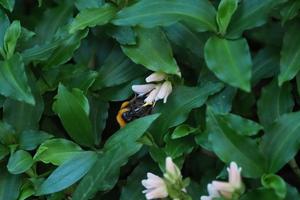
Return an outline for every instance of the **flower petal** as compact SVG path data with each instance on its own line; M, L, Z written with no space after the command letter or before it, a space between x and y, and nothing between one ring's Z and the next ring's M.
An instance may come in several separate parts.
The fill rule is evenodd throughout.
M145 103L152 104L154 103L158 92L159 92L161 85L162 84L158 84L154 87L156 88L152 90L144 101Z
M158 82L164 80L166 76L164 73L158 72L154 72L145 79L147 83L148 81L148 83L151 82Z
M132 85L132 89L135 93L140 94L145 94L149 92L155 88L155 84L144 84L142 85Z
M159 92L158 93L156 99L156 101L160 99L164 99L164 103L166 103L168 96L171 94L172 90L172 85L170 81L165 81L162 85Z
M212 184L214 188L220 192L222 191L229 192L233 192L235 190L231 184L227 182L215 181L213 181Z
M229 182L234 188L238 189L242 186L242 182L240 172L241 174L241 168L238 168L237 164L235 162L231 162L230 165L231 166L227 169L229 173Z

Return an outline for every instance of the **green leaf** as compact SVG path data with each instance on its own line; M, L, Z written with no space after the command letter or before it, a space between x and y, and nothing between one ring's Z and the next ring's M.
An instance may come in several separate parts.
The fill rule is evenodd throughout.
M20 194L18 200L24 200L34 195L35 193L35 191L32 184L30 183L32 182L26 182L22 185Z
M53 135L51 135L43 131L30 130L26 130L22 132L21 133L19 136L19 144L20 149L27 150L33 150L37 148L37 146L38 146L45 141L53 137Z
M0 3L3 7L11 12L13 11L15 3L15 0L0 0Z
M8 27L10 26L10 22L8 18L2 10L0 10L0 52L2 55L4 52L3 48L4 42L4 36ZM2 51L3 53L1 53ZM1 3L1 0L0 1Z
M194 148L196 145L196 144L193 137L185 137L183 138L176 139L168 141L167 141L166 145L164 149L166 155L171 157L174 159L179 157L185 154L187 154L191 153Z
M177 22L182 21L193 27L198 31L204 31L208 30L212 31L216 31L215 16L216 12L214 8L208 0L188 0L184 1L178 0L154 0L150 1L146 0L142 0L129 7L122 9L117 15L116 19L112 21L114 24L124 26L124 25L135 26L137 25L143 27L148 28L152 28L158 26L167 26Z
M282 114L291 112L292 111L294 106L294 102L292 94L292 89L291 84L287 83L279 87L275 78L273 81L262 89L261 97L260 98L257 102L257 107L258 111L257 111L260 122L266 127L272 123L282 115Z
M167 129L178 125L185 121L189 114L192 109L200 107L204 104L208 97L209 96L221 90L223 86L222 84L207 83L207 84L201 87L192 87L180 86L174 89L174 90L169 98L167 103L162 105L162 104L156 106L156 110L162 114L157 121L153 125L150 130L152 134L157 141L162 141L163 136Z
M218 114L218 120L223 121L221 122L227 123L227 126L233 130L235 130L236 133L242 136L252 136L256 135L259 131L263 129L263 127L259 124L251 120L244 118L241 117L241 116L229 113L225 114Z
M138 39L138 46L122 46L123 52L133 61L138 64L144 65L147 68L153 71L158 71L167 73L172 74L178 74L179 69L175 59L174 59L172 54L172 50L168 41L166 37L162 31L158 28L150 29L137 28L136 31Z
M0 142L5 145L9 145L17 143L16 142L16 133L12 126L9 124L5 122L0 121Z
M176 139L184 137L190 134L195 132L196 130L197 132L197 129L190 126L186 124L182 124L182 125L177 126L174 130L171 136L172 139Z
M19 191L21 186L21 176L17 175L13 175L9 173L6 172L6 169L2 168L1 167L0 174L0 178L1 176L0 183L0 199L3 200L17 200L19 195Z
M8 162L7 167L8 171L13 174L20 174L28 170L32 166L34 162L30 154L27 152L23 150L19 150L11 154L11 155Z
M94 142L94 135L93 135L91 122L89 119L89 104L88 100L84 95L82 91L78 89L74 89L70 92L66 87L60 84L58 89L58 93L55 98L57 99L53 104L53 110L59 117L64 127L68 133L77 143L88 146L92 146Z
M238 5L238 0L221 0L221 1L219 4L216 19L219 28L219 32L222 34L225 34L228 26L230 22L232 16L236 10Z
M300 199L300 194L296 188L291 186L288 184L287 185L287 194L285 199L284 200L296 199Z
M260 26L267 22L268 15L273 8L280 3L284 1L285 0L263 0L265 1L257 0L247 0L245 1L241 1L237 10L231 21L230 25L228 29L228 37L232 37L236 38L240 36L243 32L243 31L256 27Z
M93 27L107 24L115 15L117 11L117 10L113 5L109 4L106 4L101 7L97 8L89 8L81 10L77 16L75 18L71 25L70 24L69 32L72 33L76 32L76 31L85 29L87 27Z
M70 186L79 180L88 172L95 162L97 158L97 154L95 152L87 151L86 152L82 152L71 159L67 161L54 170L50 176L43 182L37 190L36 193L37 196L53 193L60 191Z
M285 4L284 4L283 8L280 10L280 14L282 19L282 24L286 23L287 21L292 19L296 17L299 12L300 6L300 2L298 1L289 1Z
M5 53L6 54L2 56L6 58L6 59L10 59L13 55L17 44L17 42L21 34L21 28L20 21L13 21L13 23L8 27L4 36L4 41L3 48Z
M290 80L294 78L299 71L300 67L300 40L298 36L298 31L300 27L300 25L296 23L287 28L287 30L284 36L283 45L282 50L281 48L280 69L280 73L278 79L280 87L284 82L285 82Z
M65 63L71 59L74 53L79 47L82 39L86 37L88 33L88 30L82 30L84 31L79 31L74 34L61 33L63 34L57 39L62 39L63 41L58 48L55 49L53 53L45 63L45 66L44 66L46 69L54 66L60 65Z
M110 53L105 60L103 64L100 68L98 72L98 75L93 85L93 90L98 90L106 87L110 87L118 85L134 79L137 77L144 75L146 71L143 67L135 64L130 61L124 54L120 49L119 47L114 47Z
M278 197L281 199L284 199L287 193L287 186L285 182L280 176L273 174L270 174L262 176L261 180L262 184L265 188L273 189Z
M275 51L269 48L265 48L261 50L254 56L253 61L252 81L252 85L256 85L260 80L267 78L269 78L275 75L279 72L279 53L276 49Z
M82 0L75 0L75 4L78 10L82 10L88 8L97 8L101 7L104 3L104 0L88 0L90 1Z
M36 161L41 161L45 163L50 163L54 165L60 165L64 163L66 161L71 159L82 152L82 149L76 144L68 140L64 139L50 139L52 140L48 140L41 144L36 153L34 157L35 162Z
M17 54L5 61L0 61L0 93L5 96L19 101L23 101L32 105L34 105L35 101L32 95L30 87L28 85L28 81L24 66L24 64L21 59L21 56Z
M214 112L221 113L228 113L230 112L232 108L232 104L237 92L238 91L234 88L229 86L227 86L220 92L210 97L206 103Z
M39 126L39 122L42 116L44 109L44 101L42 97L39 92L32 74L30 73L28 77L28 82L35 100L35 105L31 105L27 103L18 101L8 98L5 102L3 106L3 120L12 125L16 131L16 132L20 132L26 129L37 129ZM18 112L15 111L18 110ZM23 120L26 119L28 120Z
M278 197L272 189L259 188L251 191L247 193L240 198L240 200L272 200L280 200L282 199Z
M213 36L206 42L204 51L205 53L205 60L208 67L219 79L225 82L234 87L237 87L245 91L249 92L251 89L250 81L251 79L251 73L252 63L248 45L246 39L231 41Z
M268 173L275 173L279 170L288 162L295 156L299 149L299 141L300 137L299 133L300 129L299 123L300 117L300 112L293 112L295 113L285 114L281 116L269 127L265 130L266 134L263 137L261 146L267 160Z
M136 34L132 27L126 26L112 26L109 30L108 28L108 33L122 45L136 45L137 43L136 38Z
M0 161L9 154L9 149L5 146L1 144L0 145Z
M97 191L104 191L109 190L116 184L119 175L120 167L127 163L129 157L133 155L140 150L142 145L136 142L143 134L154 120L159 116L157 114L144 117L136 120L128 124L117 132L112 135L105 144L103 150L103 154L99 155L98 159L95 164L92 168L80 183L75 192L73 196L73 200L85 200L89 199L94 196Z
M223 120L222 117L218 114L213 113L211 109L208 109L207 114L207 130L209 134L209 139L212 145L214 153L223 161L227 163L234 161L238 163L242 167L244 176L249 177L256 178L261 176L265 171L265 162L264 158L259 150L258 146L256 143L256 141L249 138L241 135L234 129L230 126L228 122Z

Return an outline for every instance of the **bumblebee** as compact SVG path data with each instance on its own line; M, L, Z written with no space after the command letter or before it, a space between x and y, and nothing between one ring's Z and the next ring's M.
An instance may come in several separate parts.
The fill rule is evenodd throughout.
M144 98L145 100L146 96L135 96L135 97L128 101L123 102L118 113L116 118L118 123L121 126L119 127L123 127L128 123L134 120L147 115L151 114L154 105L150 104L144 103Z

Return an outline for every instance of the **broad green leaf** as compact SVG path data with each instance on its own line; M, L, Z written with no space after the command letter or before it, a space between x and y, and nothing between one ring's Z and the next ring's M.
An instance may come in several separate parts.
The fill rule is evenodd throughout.
M252 63L248 45L246 40L242 39L233 41L223 39L213 36L206 42L204 51L205 53L205 60L208 67L219 79L225 82L234 87L237 87L245 91L249 92L251 89L250 81L251 79L251 73Z
M287 186L285 182L280 176L273 174L268 174L263 176L262 176L261 180L262 184L265 188L269 188L274 190L276 194L279 198L284 199L287 193Z
M252 85L256 85L260 80L267 78L269 78L275 75L279 72L279 51L274 50L269 48L265 48L261 50L254 56L253 61L252 81Z
M15 3L15 0L0 0L0 4L5 8L11 12L13 11Z
M136 31L138 39L138 45L134 46L122 46L123 52L135 63L143 65L147 68L153 71L158 71L167 73L172 74L178 74L179 69L175 59L173 57L172 50L168 41L166 37L162 31L158 28L150 29L137 28Z
M172 139L176 139L184 137L190 134L195 132L196 130L197 132L197 129L190 126L186 124L182 124L182 125L177 126L174 130L171 136Z
M6 169L2 168L1 167L0 174L0 178L1 176L0 183L0 199L3 200L17 200L18 198L21 185L21 176L17 175L13 175L7 172Z
M82 152L82 149L76 144L68 140L64 139L52 139L46 141L40 145L34 157L35 162L36 161L41 161L45 163L50 163L54 165L60 165L64 163L66 161L71 159Z
M241 116L229 113L225 113L227 114L218 114L218 120L224 122L222 123L226 123L228 127L235 131L238 134L242 136L252 136L256 135L259 131L263 129L263 127L259 124L251 120L244 118L241 117Z
M8 18L2 10L0 10L0 53L3 54L4 52L3 46L4 44L4 36L8 27L9 27L10 23L9 19Z
M92 123L93 131L95 140L95 144L97 144L98 145L101 141L102 133L106 125L108 116L109 104L109 103L105 101L101 101L100 99L94 97L90 97L89 100L91 108L90 118Z
M6 59L10 59L13 55L17 44L17 40L18 40L21 34L21 28L20 21L13 21L11 25L8 27L4 36L4 41L3 48L5 53L6 54L2 56L6 58Z
M287 28L287 30L284 36L283 45L282 50L281 48L280 69L280 73L278 79L280 87L284 82L285 82L290 80L294 78L299 71L300 69L300 40L298 36L298 31L300 27L300 25L296 23Z
M228 113L230 112L232 108L232 104L237 92L237 91L235 88L228 86L223 89L223 90L209 98L207 102L206 103L214 112L221 113Z
M292 94L292 89L291 84L287 83L286 83L280 87L278 85L276 79L274 79L271 83L265 86L262 90L261 96L259 100L257 102L257 111L260 122L265 126L267 126L271 124L283 114L288 113L292 111L294 106L294 102Z
M17 54L5 61L0 61L0 93L5 96L16 100L25 102L34 105L35 101L32 95L30 87L28 85L28 81L24 66L24 64L22 61L21 56Z
M23 150L18 150L10 155L10 157L7 166L8 171L13 174L20 174L28 170L32 166L34 162L31 155L27 152Z
M44 61L46 60L53 54L54 50L58 48L63 41L63 39L62 38L49 42L45 43L41 45L36 45L28 49L24 50L21 54L25 63L28 63L34 61Z
M272 200L280 200L282 199L278 197L272 189L259 188L254 190L253 190L241 196L240 200Z
M165 30L166 35L170 42L178 46L182 47L187 51L189 51L198 56L202 58L204 54L203 51L204 44L207 39L202 33L198 33L192 30L192 28L191 28L186 25L182 23L176 23L170 26L164 27L164 32ZM180 52L181 55L184 52Z
M88 30L82 30L84 31L79 31L74 34L68 34L64 32L61 36L58 37L58 39L63 39L63 41L58 48L55 49L53 53L48 59L45 63L45 66L44 66L46 69L54 66L60 65L65 63L71 59L76 49L78 49L80 45L82 39L86 37L88 33Z
M97 159L97 155L95 152L89 151L85 151L87 152L82 152L71 159L67 161L54 170L46 180L37 188L36 195L40 196L43 195L57 192L62 190L72 185L83 177L90 169L93 165Z
M1 144L0 145L0 161L9 154L9 149L5 146Z
M219 4L217 13L216 20L218 25L219 31L221 34L225 34L228 26L230 22L232 16L236 10L238 5L238 0L221 0Z
M34 185L30 183L32 182L26 182L22 185L20 193L18 200L24 200L34 195L35 194L35 190L33 186Z
M185 137L183 138L175 139L168 141L167 142L165 147L164 150L167 156L169 156L173 158L174 159L179 157L185 154L187 154L191 153L194 148L196 145L196 144L193 137Z
M282 9L281 8L280 13L282 20L282 24L286 23L287 21L292 19L296 17L299 12L300 6L300 1L296 1L292 0L293 1L289 1L285 4L284 5Z
M51 135L43 131L29 130L25 130L19 134L19 148L25 150L33 150L37 148L37 146L38 146L45 141L53 137L53 135Z
M93 27L107 24L115 15L117 11L116 7L110 4L106 4L101 7L97 8L89 8L81 10L74 20L71 24L69 30L70 33L73 33L79 30L83 30L87 27Z
M78 89L74 89L70 92L64 85L60 84L58 89L58 93L55 98L56 100L53 104L53 108L54 112L58 115L64 127L67 131L70 136L78 143L87 146L92 146L94 142L94 135L93 135L91 122L89 119L89 104L88 100L84 95L82 91Z
M78 10L82 10L88 8L97 8L101 7L104 3L104 0L88 0L90 1L82 0L75 0L75 6L76 6Z
M156 106L157 111L161 113L161 115L157 121L153 125L150 130L150 131L156 140L161 142L164 134L167 130L167 129L178 125L185 121L189 114L192 109L200 107L203 105L209 96L221 90L223 86L222 84L207 83L207 84L201 87L194 87L180 86L174 89L174 90L169 98L167 103L162 105L162 104Z
M42 116L44 109L44 101L36 85L35 80L32 73L28 74L28 83L30 87L35 100L35 105L31 105L27 103L18 101L8 98L6 100L3 106L3 120L8 123L12 125L16 131L16 132L20 132L26 129L37 129L39 126L39 122ZM15 111L18 110L18 112Z
M126 26L112 26L109 30L108 28L108 33L122 45L136 45L137 43L136 33L135 32L132 27Z
M249 177L256 178L261 176L265 171L265 161L263 156L258 147L255 140L249 138L241 135L234 129L230 125L227 121L224 121L220 115L213 113L211 109L208 109L207 114L207 129L214 153L223 161L227 163L234 161L238 163L242 167L244 176Z
M110 190L116 183L118 179L119 175L120 167L127 163L130 156L134 155L135 153L139 151L142 145L136 142L144 133L155 119L159 116L157 114L144 117L136 120L128 124L123 128L118 131L111 136L105 144L103 149L103 153L99 155L98 159L93 167L83 179L80 183L75 192L73 196L73 200L86 200L92 198L97 191L103 191Z
M285 0L263 0L265 1L257 0L244 0L246 1L241 1L235 14L234 15L228 28L228 36L231 37L239 37L243 32L243 31L256 27L260 26L267 22L268 15L272 9L273 8L284 1Z
M135 64L128 59L120 49L119 47L115 47L107 57L103 64L100 68L98 72L98 75L93 85L93 90L98 90L106 87L110 87L114 86L119 85L126 82L143 75L146 73L146 70L141 66Z
M0 143L1 143L5 145L17 144L16 143L16 133L12 126L9 124L5 122L0 121Z
M154 0L150 1L146 0L142 0L129 7L123 9L118 13L116 18L117 19L113 20L113 24L125 26L124 25L134 26L136 25L147 28L152 28L158 26L167 26L179 21L183 21L198 31L204 31L208 30L212 31L216 31L216 27L215 18L216 12L214 8L208 0L188 0L184 1L178 0Z
M37 41L40 46L45 43L51 42L54 36L58 30L69 22L73 15L73 1L58 1L58 6L51 8L46 9L46 10L43 15L38 21L39 23L35 26L35 31L37 35Z
M300 117L300 112L293 112L295 113L285 114L281 116L269 127L265 130L266 134L263 136L262 141L261 147L264 154L267 160L268 173L275 173L279 170L288 162L295 156L299 149L299 141L300 137L299 133L300 129L299 123Z

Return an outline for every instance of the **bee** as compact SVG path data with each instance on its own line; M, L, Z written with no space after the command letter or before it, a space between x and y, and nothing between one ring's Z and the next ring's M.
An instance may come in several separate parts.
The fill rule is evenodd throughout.
M130 100L128 101L123 102L117 115L116 118L117 121L121 128L122 127L123 127L128 123L134 120L145 116L151 114L154 104L145 103L144 100L147 97L144 95L142 96L136 96Z

